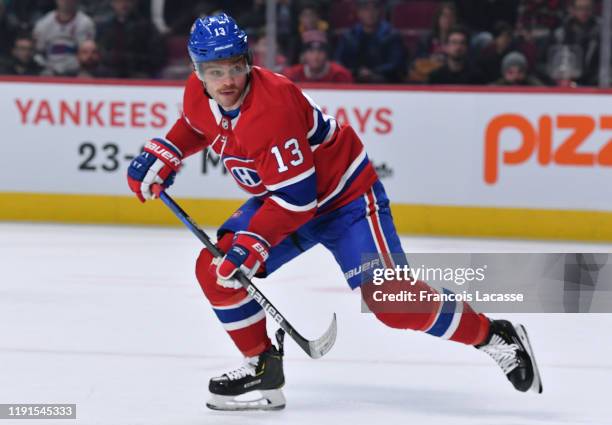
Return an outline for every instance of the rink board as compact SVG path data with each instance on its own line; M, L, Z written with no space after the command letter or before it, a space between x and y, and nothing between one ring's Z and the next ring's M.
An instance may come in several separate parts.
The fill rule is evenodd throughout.
M350 123L362 139L390 197L398 230L403 233L597 240L612 240L612 127L612 115L606 115L612 92L588 90L530 90L518 92L505 89L376 87L350 86L305 86L305 91L341 123ZM176 224L176 220L160 204L143 206L128 195L124 176L130 161L149 137L163 136L180 114L182 91L180 83L68 80L27 80L0 78L0 121L3 131L2 146L6 159L0 181L0 220L11 220L143 224ZM246 198L219 162L200 153L187 160L171 191L203 225L217 226Z
M407 234L493 237L598 241L612 241L612 214L598 211L515 209L393 204L392 210L396 227L400 233ZM3 220L16 221L39 221L48 222L122 224L137 225L159 225L178 226L182 225L172 213L160 202L141 204L132 197L95 195L17 194L0 194L0 203L3 207L0 216ZM181 206L202 226L218 226L240 206L243 201L218 199L177 199Z

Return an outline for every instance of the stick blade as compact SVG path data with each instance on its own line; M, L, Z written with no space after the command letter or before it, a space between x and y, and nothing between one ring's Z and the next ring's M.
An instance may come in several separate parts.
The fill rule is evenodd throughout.
M335 343L337 334L337 324L336 315L334 312L333 316L332 321L326 332L322 336L316 340L308 342L308 346L309 350L308 354L314 359L320 358L330 351Z

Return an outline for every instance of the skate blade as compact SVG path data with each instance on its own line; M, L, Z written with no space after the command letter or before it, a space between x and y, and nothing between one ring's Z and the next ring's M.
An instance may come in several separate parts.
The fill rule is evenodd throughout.
M209 400L205 405L212 410L229 411L267 410L280 410L284 408L286 403L282 390L277 389L275 390L258 390L237 396L227 396L212 394Z
M533 350L528 337L526 330L524 326L520 324L514 327L520 339L528 353L531 359L534 375L534 379L532 384L529 390L538 393L543 393L543 387L541 378Z

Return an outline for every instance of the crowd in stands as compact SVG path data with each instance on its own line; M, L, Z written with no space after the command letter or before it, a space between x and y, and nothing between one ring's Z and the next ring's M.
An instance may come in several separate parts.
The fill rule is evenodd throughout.
M600 42L600 3L596 0L322 0L277 0L274 70L298 82L441 84L476 84L540 86L594 86L598 84ZM254 64L263 66L270 41L266 33L266 0L0 0L0 74L84 77L89 78L145 78L184 79L191 71L186 45L190 27L196 17L223 11L230 13L248 33Z

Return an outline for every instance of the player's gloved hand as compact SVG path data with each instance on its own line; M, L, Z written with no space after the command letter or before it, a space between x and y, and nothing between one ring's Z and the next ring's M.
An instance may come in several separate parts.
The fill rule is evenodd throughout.
M136 195L141 202L156 197L151 191L151 184L159 184L166 188L174 182L174 178L181 165L182 155L178 149L165 140L156 138L147 142L142 152L131 163L128 169L128 184L130 188Z
M223 287L236 289L241 287L240 283L232 279L237 270L240 269L249 279L253 277L263 263L267 260L269 253L269 245L264 239L253 233L237 233L234 238L232 245L224 257L215 261L216 265L217 283Z

